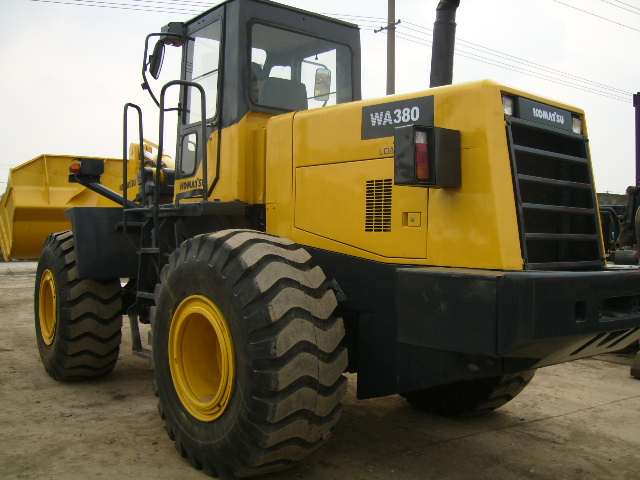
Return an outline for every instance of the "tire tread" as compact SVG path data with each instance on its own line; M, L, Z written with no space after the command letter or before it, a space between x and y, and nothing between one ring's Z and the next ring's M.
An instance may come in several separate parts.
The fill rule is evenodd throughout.
M70 230L50 235L45 242L41 263L46 256L53 264L49 266L54 270L59 308L54 342L49 348L38 337L38 343L45 369L55 380L76 380L100 377L110 372L114 367L118 358L121 339L122 315L122 299L119 279L106 280L78 279L73 234ZM38 303L40 277L44 267L39 265L35 288L36 294L35 310L37 335L40 337Z
M161 281L155 291L156 305L160 304L165 285L185 262L202 262L218 272L236 299L249 339L246 349L250 357L251 379L248 414L238 419L241 426L233 442L233 455L217 454L200 447L184 436L179 425L173 425L173 416L168 414L162 391L159 396L159 411L167 417L167 432L174 436L177 450L205 473L218 475L222 478L241 478L284 470L322 446L329 437L341 413L341 402L346 392L347 381L343 373L347 365L347 352L341 343L344 336L343 321L332 316L337 303L334 292L326 287L324 275L319 267L314 267L309 253L289 240L259 232L243 230L225 230L189 239L172 255L161 274Z

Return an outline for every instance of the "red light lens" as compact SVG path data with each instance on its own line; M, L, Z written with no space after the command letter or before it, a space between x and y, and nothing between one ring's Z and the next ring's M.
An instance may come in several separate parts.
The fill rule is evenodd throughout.
M71 163L69 167L69 169L70 173L75 174L79 174L81 171L81 164L78 162L74 163Z
M415 164L416 180L421 181L430 181L430 169L428 149L428 145L426 142L426 132L416 132L415 153ZM425 135L418 135L423 134Z

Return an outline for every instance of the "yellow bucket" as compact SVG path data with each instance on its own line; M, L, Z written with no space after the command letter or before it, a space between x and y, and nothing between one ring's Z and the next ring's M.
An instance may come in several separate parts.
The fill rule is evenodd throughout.
M39 259L42 246L48 235L52 233L71 229L71 223L64 215L65 210L78 206L116 206L117 204L77 183L69 183L69 164L79 158L97 158L89 157L50 155L42 155L26 163L11 169L6 190L0 202L0 247L5 260L14 259ZM122 159L101 158L105 163L105 171L101 178L102 185L120 194L123 192L123 170ZM128 164L128 197L133 200L138 190L135 180L139 164L134 160Z

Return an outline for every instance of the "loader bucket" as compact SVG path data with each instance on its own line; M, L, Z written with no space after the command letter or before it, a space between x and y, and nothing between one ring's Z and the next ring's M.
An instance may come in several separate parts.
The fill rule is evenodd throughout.
M26 163L11 169L6 190L0 202L0 246L5 261L12 259L33 259L39 257L44 242L49 234L70 229L72 224L64 215L64 211L72 207L81 206L116 206L117 204L77 183L69 183L69 164L76 158L96 158L88 157L49 155L42 155ZM121 194L123 178L122 159L102 159L105 163L105 172L101 178L101 183L108 188ZM135 180L137 168L136 162L129 162L128 171L128 179ZM133 200L138 189L130 185L127 196Z

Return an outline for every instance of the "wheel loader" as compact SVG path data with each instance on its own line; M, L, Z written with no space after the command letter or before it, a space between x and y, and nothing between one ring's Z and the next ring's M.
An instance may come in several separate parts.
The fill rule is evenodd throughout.
M507 403L525 388L538 368L619 349L640 338L640 269L606 266L584 112L578 108L487 80L451 85L457 0L441 1L437 8L430 87L418 92L361 100L359 29L355 25L266 0L227 0L189 21L171 23L146 38L142 83L159 106L158 145L144 140L141 108L126 103L122 160L69 156L69 171L48 170L48 181L28 187L42 193L39 205L25 205L18 167L2 202L2 250L5 257L39 255L34 301L37 347L46 370L56 381L95 378L111 372L118 358L123 314L130 320L134 353L149 358L155 370L154 389L169 438L192 466L219 478L247 477L286 469L326 444L340 415L347 384L344 372L357 372L357 396L363 398L399 394L417 408L443 415L469 415L491 411ZM160 74L165 49L181 50L181 67L161 89L151 86ZM178 118L175 164L169 160L163 143L166 113ZM74 192L60 201L41 192L53 183ZM138 137L127 151L130 116L138 127ZM148 347L143 345L138 324L151 324ZM45 244L38 252L21 242L27 235ZM118 182L105 173L116 164L123 173ZM179 91L177 105L166 100L170 90Z

